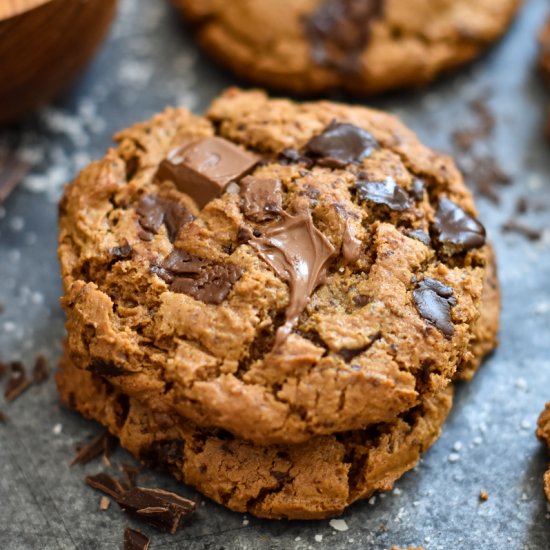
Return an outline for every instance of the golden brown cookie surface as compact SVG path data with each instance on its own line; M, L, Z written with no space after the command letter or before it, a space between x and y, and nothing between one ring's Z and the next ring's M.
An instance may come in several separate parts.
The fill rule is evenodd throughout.
M480 337L480 306L491 253L470 195L452 161L422 146L413 134L392 116L375 111L325 102L304 104L269 99L260 92L229 91L214 103L205 119L181 110L170 110L117 135L118 147L85 170L67 190L61 205L60 255L65 291L69 351L75 362L151 408L179 414L201 426L223 428L238 436L261 444L301 442L313 436L351 430L390 421L446 387L460 369L470 372L475 339L492 348L498 323L498 304L486 317Z
M341 88L358 94L375 93L402 87L417 87L431 81L440 73L475 58L504 33L521 4L520 0L283 0L276 2L265 0L172 0L195 26L201 45L222 63L240 76L260 85L298 93L314 93L333 88Z

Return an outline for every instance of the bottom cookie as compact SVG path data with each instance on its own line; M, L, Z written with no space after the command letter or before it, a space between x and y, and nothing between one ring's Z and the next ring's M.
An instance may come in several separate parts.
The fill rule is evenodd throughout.
M237 439L226 432L202 430L181 417L149 410L138 401L118 392L108 383L74 366L66 356L61 361L57 381L62 401L89 418L99 421L120 439L121 444L140 460L153 466L167 468L175 477L196 488L205 495L232 510L266 518L321 519L341 514L351 503L371 496L374 492L390 490L397 479L416 465L421 455L436 441L452 404L452 388L426 399L417 407L390 423L377 425L366 429L313 438L302 444L291 446L261 446Z

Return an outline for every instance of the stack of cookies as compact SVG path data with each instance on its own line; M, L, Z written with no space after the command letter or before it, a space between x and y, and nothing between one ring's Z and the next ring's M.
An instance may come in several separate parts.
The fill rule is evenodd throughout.
M495 347L500 302L493 255L470 195L452 161L424 147L395 117L374 110L325 102L300 104L268 98L263 92L231 89L214 101L204 118L174 108L114 136L118 146L84 170L66 191L60 206L59 254L64 285L63 305L68 318L66 350L57 379L63 402L105 425L138 460L163 468L230 509L270 518L324 518L339 514L353 502L389 488L435 442L451 406L453 380L471 378L483 357Z

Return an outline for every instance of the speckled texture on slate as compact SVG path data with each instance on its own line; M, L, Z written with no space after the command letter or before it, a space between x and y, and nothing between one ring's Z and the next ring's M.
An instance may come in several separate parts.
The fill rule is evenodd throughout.
M245 518L206 501L192 522L174 538L143 528L154 537L152 549L172 548L346 549L350 548L389 549L391 545L422 545L429 549L472 548L542 549L550 547L550 523L541 483L548 455L534 437L536 418L550 392L550 209L527 218L532 226L547 228L544 238L535 244L516 234L503 234L500 228L514 210L516 198L527 193L540 203L550 203L550 146L543 138L546 92L535 73L535 32L548 6L545 0L530 0L508 37L481 61L424 92L404 94L370 103L397 112L429 145L451 152L450 135L459 123L468 125L468 101L487 91L498 120L494 140L475 145L494 154L513 177L513 184L503 192L500 207L480 198L479 207L498 251L504 298L502 344L471 385L459 388L456 404L440 440L415 470L404 477L392 493L352 507L343 517L347 531L337 531L327 522L270 522ZM104 49L78 84L55 104L26 119L18 128L0 131L0 148L13 148L35 167L0 212L0 302L7 307L0 317L0 355L3 359L22 357L29 365L40 351L54 363L59 354L64 322L58 303L60 288L55 252L56 234L56 203L62 184L91 159L101 156L113 131L145 118L169 104L182 103L200 112L223 88L235 82L200 54L172 10L160 0L122 0L119 18ZM59 406L52 378L46 385L32 389L10 406L0 399L0 408L10 416L9 424L0 425L0 549L119 549L125 525L139 525L125 517L114 504L106 513L98 510L100 495L83 484L84 473L103 469L99 460L86 467L67 467L75 445L96 433L98 428ZM192 489L180 487L167 477L147 471L140 480L145 484L177 489L186 496L199 498ZM114 465L130 458L119 449L113 460ZM479 490L488 490L490 500L480 504Z

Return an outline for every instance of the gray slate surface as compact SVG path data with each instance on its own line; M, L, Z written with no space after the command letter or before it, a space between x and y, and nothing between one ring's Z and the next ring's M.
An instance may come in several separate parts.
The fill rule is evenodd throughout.
M544 0L530 0L507 38L476 64L443 80L425 92L396 95L373 104L397 112L430 145L452 153L450 135L457 125L468 125L468 101L487 91L498 121L494 139L476 146L495 155L514 180L502 193L500 206L480 198L480 211L498 251L504 302L500 348L471 384L458 389L456 404L440 440L415 470L404 477L392 493L352 507L343 517L349 530L339 533L327 522L270 522L247 518L206 501L188 527L173 537L144 529L154 537L152 548L221 549L245 548L286 549L361 548L384 549L415 544L431 549L472 548L542 549L550 547L550 519L542 490L542 476L548 456L533 434L537 416L550 394L550 210L526 217L532 226L547 228L543 239L535 243L500 230L513 211L517 197L527 195L541 203L550 203L550 149L544 138L546 92L535 72L535 33L548 6ZM100 158L115 130L145 118L169 104L181 103L199 111L234 79L200 55L174 13L160 0L122 0L119 17L109 40L83 78L67 95L13 129L0 131L0 147L10 147L35 167L0 212L0 302L7 307L0 317L0 356L5 359L20 357L30 365L40 351L54 364L59 355L64 320L58 302L60 287L56 258L56 203L64 183L92 158ZM11 405L0 404L11 420L0 428L0 549L119 549L125 525L134 525L113 505L106 513L98 510L99 494L84 486L83 474L103 469L99 461L84 467L67 467L76 444L97 433L97 427L60 406L52 378L46 385L32 389ZM176 489L188 497L199 497L192 489L179 487L168 477L149 472L142 477L143 483ZM491 494L488 502L481 504L477 496L483 488ZM112 460L116 464L130 458L120 449Z

